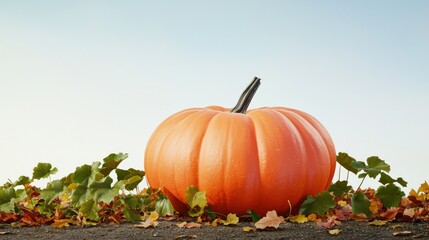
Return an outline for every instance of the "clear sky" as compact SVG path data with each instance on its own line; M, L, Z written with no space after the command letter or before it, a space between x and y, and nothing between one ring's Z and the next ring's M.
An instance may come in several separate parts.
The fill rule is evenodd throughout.
M347 152L361 161L375 154L392 165L392 177L403 177L414 189L429 178L429 1L245 1L0 1L0 183L33 173L32 169L39 162L50 162L60 170L53 179L61 177L83 164L101 160L111 152L126 152L130 155L121 167L143 168L144 149L150 134L163 119L182 109L212 105L234 106L240 94L254 76L261 77L262 83L250 107L285 106L300 109L313 115L329 130L338 151ZM367 180L367 186L378 186L375 181ZM352 180L354 187L358 186L358 180Z

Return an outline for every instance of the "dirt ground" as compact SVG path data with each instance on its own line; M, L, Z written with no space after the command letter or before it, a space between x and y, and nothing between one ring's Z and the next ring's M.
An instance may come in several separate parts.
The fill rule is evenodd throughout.
M302 224L294 223L289 223L283 224L277 229L252 232L244 232L243 227L248 226L252 227L252 223L241 222L237 225L231 226L220 226L214 227L201 225L201 228L194 228L188 229L175 226L180 222L170 221L160 221L159 225L155 228L138 228L129 223L106 225L100 225L92 227L79 227L73 226L60 229L56 229L50 226L32 227L12 227L9 225L0 225L0 240L19 239L38 239L55 240L78 239L189 239L298 239L378 239L429 239L429 223L390 223L384 226L371 226L366 222L347 221L342 223L342 225L333 227L342 230L338 235L332 235L328 233L328 230L313 223L306 223ZM399 232L403 235L393 235Z

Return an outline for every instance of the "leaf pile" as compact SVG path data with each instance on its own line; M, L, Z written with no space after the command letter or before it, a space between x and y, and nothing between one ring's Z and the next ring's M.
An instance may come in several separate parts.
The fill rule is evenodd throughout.
M15 182L9 181L0 187L0 224L5 223L17 226L35 226L46 224L59 228L75 225L83 226L104 223L138 222L133 226L142 228L157 227L159 217L183 221L175 225L180 228L200 228L203 224L208 226L235 225L241 220L254 221L254 227L244 227L242 231L249 232L267 229L276 229L287 221L297 223L313 222L322 227L327 228L332 235L340 234L341 230L334 228L344 221L351 220L368 221L370 225L382 226L391 221L429 221L429 185L426 181L416 190L412 189L408 196L400 189L408 184L404 179L390 177L390 165L378 157L369 157L365 162L357 160L345 153L338 153L337 161L347 172L347 178L333 183L329 189L313 196L308 196L302 204L298 215L278 216L275 210L267 212L263 218L250 209L246 212L250 215L241 216L231 213L226 216L213 212L207 202L206 193L193 186L186 188L185 197L189 209L188 213L195 221L178 217L168 199L160 190L150 188L139 191L138 186L145 175L144 171L133 169L122 169L117 167L129 156L122 153L109 155L100 162L94 162L90 165L86 164L76 168L74 172L61 179L48 182L45 188L39 188L32 185L35 181L45 178L49 178L58 171L48 163L40 163L34 168L32 177L21 176ZM371 178L379 182L380 186L376 189L361 189L362 182L367 178ZM356 190L347 182L351 172L362 181Z
M120 223L126 220L133 222L142 220L145 212L157 211L164 215L173 215L174 211L169 201L159 190L147 189L138 192L137 186L144 178L144 171L131 168L125 170L118 167L121 162L127 158L127 154L119 153L110 155L103 159L103 163L94 161L90 166L86 164L77 168L74 172L61 179L50 181L45 188L37 188L31 184L36 180L49 177L58 171L48 163L39 163L33 170L32 178L21 176L14 182L8 182L0 187L0 223L10 223L21 226L36 226L42 224L50 224L55 227L66 227L70 225L84 225L100 223ZM114 171L116 176L115 182L111 176Z

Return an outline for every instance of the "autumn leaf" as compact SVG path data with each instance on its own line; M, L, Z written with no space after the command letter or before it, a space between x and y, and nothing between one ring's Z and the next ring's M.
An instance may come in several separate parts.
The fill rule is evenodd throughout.
M318 222L317 225L325 228L329 229L337 225L341 225L341 222L337 220L336 216L330 216L332 217L328 217L328 219L326 221L322 222Z
M285 223L285 220L283 216L278 216L276 211L274 210L267 212L265 217L261 218L258 222L255 223L256 228L258 229L273 228L277 229L281 223Z
M201 224L193 222L188 222L184 221L184 222L176 224L176 226L178 226L180 228L200 228L201 226Z
M318 222L322 220L318 218L316 214L312 213L307 216L308 221L313 222Z
M394 232L392 233L394 237L395 236L407 236L411 235L411 231L397 231L399 232Z
M343 231L339 229L330 229L332 230L328 230L329 234L333 235L337 235L341 233Z
M368 223L368 225L377 226L382 226L387 225L387 221L383 220L375 220L373 221Z
M246 226L247 227L243 227L242 230L245 232L255 232L256 230L254 228Z
M68 227L70 226L69 222L70 224L70 220L68 219L61 219L59 220L55 220L53 221L55 222L50 225L55 228L61 228Z
M386 211L379 214L380 217L388 221L392 221L395 220L396 216L398 212L398 209L396 208L390 208L386 210Z
M302 223L308 222L308 218L304 215L303 214L299 214L295 216L290 216L289 219L291 222Z
M231 213L227 215L227 219L225 220L220 220L223 225L231 225L229 224L233 225L237 224L239 222L239 218L235 215L237 214L231 214Z
M146 220L145 221L140 223L141 224L135 224L134 227L142 228L155 227L160 223L157 221L156 220L158 219L159 215L156 211L152 211L150 215L146 216Z

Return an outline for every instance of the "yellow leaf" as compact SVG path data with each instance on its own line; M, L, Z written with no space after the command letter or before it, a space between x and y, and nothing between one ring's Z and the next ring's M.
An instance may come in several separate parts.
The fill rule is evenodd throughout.
M308 218L306 216L302 214L298 214L297 216L293 216L289 217L289 219L291 222L302 223L308 222Z
M399 224L391 226L392 229L405 228L405 226L404 225L400 225Z
M344 207L348 204L346 203L348 202L341 200L337 202L338 205L342 207Z
M307 218L309 220L307 221L314 222L318 222L322 220L316 217L318 216L314 213L310 213L312 214L309 214Z
M54 223L51 224L52 227L58 228L69 227L70 225L69 226L70 221L67 219L61 219L59 220L54 220Z
M284 217L280 216L278 216L276 211L274 210L267 212L265 217L261 218L258 222L255 223L255 225L257 229L264 229L268 227L274 228L278 228L281 223L285 223L285 221Z
M149 217L150 220L154 221L158 219L159 218L159 214L155 211L151 212L151 213Z
M339 229L330 229L332 230L328 230L329 234L333 235L337 235L343 231Z
M239 218L235 215L237 214L231 214L231 213L227 215L227 219L225 220L219 220L225 225L231 225L229 224L233 225L237 224L239 222Z
M383 226L387 224L387 221L383 220L375 220L373 221L368 223L368 225L379 226Z
M419 193L422 193L420 192L428 194L429 192L429 185L426 180L423 184L422 183L418 190Z
M142 228L155 227L159 224L159 222L152 220L149 218L145 220L145 221L138 224L135 224L134 227Z
M243 227L243 231L246 232L253 232L256 230L254 228L250 227Z

